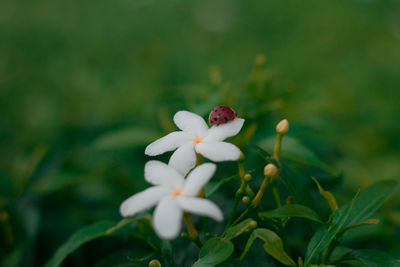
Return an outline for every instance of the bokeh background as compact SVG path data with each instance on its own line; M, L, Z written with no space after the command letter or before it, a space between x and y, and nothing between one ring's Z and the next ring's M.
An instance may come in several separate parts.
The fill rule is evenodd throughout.
M400 2L396 0L303 1L171 0L63 1L55 0L3 0L0 4L0 209L1 240L0 257L16 265L41 266L70 234L82 226L99 219L119 219L118 208L122 200L146 186L143 180L143 166L148 159L143 154L145 144L173 129L172 116L178 110L187 109L205 116L216 104L229 104L258 129L252 142L259 143L265 138L273 135L274 125L284 117L291 122L291 136L296 138L341 175L341 184L331 190L339 193L338 199L349 199L357 190L381 179L400 179ZM94 249L89 247L82 253L75 253L69 263L80 267L93 262ZM393 211L390 219L400 225L400 213ZM398 207L398 197L391 204Z

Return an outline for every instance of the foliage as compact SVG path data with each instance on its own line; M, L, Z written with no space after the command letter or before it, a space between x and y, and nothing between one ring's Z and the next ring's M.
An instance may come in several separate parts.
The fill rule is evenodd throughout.
M278 1L243 3L222 0L217 6L213 1L101 1L69 2L40 0L32 2L7 0L1 3L0 89L0 266L93 266L146 265L155 258L164 266L240 266L328 264L338 266L396 266L400 257L399 169L400 127L398 123L400 72L398 1L350 1L345 3L320 1L282 3ZM273 182L269 185L257 209L239 201L231 225L228 221L241 182L236 163L220 163L216 177L205 187L205 196L215 201L224 211L225 223L208 222L208 231L203 226L204 220L193 216L202 244L201 249L185 236L172 241L163 241L156 236L146 213L122 222L117 210L122 200L146 187L143 181L144 148L149 142L175 129L171 117L178 110L187 109L205 116L217 103L233 107L247 121L240 135L230 140L244 151L244 171L254 176L248 184L255 194L263 180L262 169L270 161L279 166L279 176L276 181L281 206L274 197ZM276 141L274 127L284 117L291 122L290 132L283 138L281 158L277 161L271 156ZM260 52L267 56L258 56L253 67L251 61Z

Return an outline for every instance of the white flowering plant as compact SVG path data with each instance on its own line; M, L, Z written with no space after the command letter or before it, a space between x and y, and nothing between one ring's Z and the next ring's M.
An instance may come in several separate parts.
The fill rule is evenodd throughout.
M174 131L150 143L145 150L146 155L153 157L173 151L167 162L157 159L150 159L144 166L144 180L151 186L133 194L122 202L118 211L124 219L119 222L101 221L79 231L60 248L46 266L57 266L70 253L81 245L98 237L117 236L140 243L141 248L131 252L137 256L126 256L133 266L297 266L348 266L355 263L364 266L399 266L398 261L383 251L363 249L355 249L345 245L344 237L354 229L371 227L379 223L379 219L370 217L399 188L399 182L385 181L375 184L360 192L348 203L340 206L332 193L325 190L316 177L301 175L292 166L318 165L319 171L313 174L329 175L330 179L338 179L329 167L311 157L290 157L290 153L285 153L285 140L289 130L289 121L283 120L277 124L270 155L265 142L245 147L247 153L242 152L238 146L224 140L242 133L249 135L249 131L244 130L247 126L244 119L238 117L234 110L226 106L218 106L210 112L207 124L203 117L188 111L178 111L172 119L180 131ZM225 164L230 177L219 179L218 167ZM299 248L293 236L306 240L307 246ZM225 190L228 198L222 198L214 193ZM255 169L246 168L246 164L253 165ZM263 242L255 242L258 238ZM296 154L292 146L292 153Z

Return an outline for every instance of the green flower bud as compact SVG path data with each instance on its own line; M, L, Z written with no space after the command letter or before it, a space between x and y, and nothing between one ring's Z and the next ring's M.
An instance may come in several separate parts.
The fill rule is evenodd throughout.
M278 169L277 168L274 164L271 163L267 164L264 168L264 175L267 177L275 178L276 177L278 173Z
M257 222L254 220L250 222L249 227L252 228L256 228L257 226Z
M244 177L245 182L247 182L247 183L251 181L252 177L251 174L245 174Z
M250 198L248 196L244 196L243 198L242 196L242 201L245 205L246 204L250 203Z
M161 267L161 264L158 260L154 259L155 260L151 260L148 266L149 267Z
M285 119L281 121L277 124L276 129L277 134L284 135L288 132L289 128L289 122Z

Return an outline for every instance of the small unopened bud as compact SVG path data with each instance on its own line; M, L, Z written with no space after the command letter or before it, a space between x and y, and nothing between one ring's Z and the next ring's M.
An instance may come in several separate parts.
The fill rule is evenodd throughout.
M256 56L255 61L256 66L260 66L260 67L264 66L266 62L266 57L264 56L266 55L260 54Z
M157 260L155 259L150 261L148 266L151 267L161 267L161 263Z
M187 238L188 237L188 233L187 232L183 232L179 235L183 238Z
M278 173L278 169L277 168L274 164L271 163L267 164L264 168L264 175L267 177L275 178L276 177Z
M249 182L250 182L252 178L251 174L245 174L244 177L244 181L248 183Z
M276 129L277 134L284 135L288 132L289 128L289 122L285 119L281 121L277 124Z
M286 202L288 205L293 204L293 198L294 200L293 196L289 195L287 198Z
M222 80L221 72L219 67L215 65L214 65L210 67L209 72L211 82L216 85L220 84Z
M242 196L242 201L245 205L246 204L250 203L250 198L248 196L244 196L243 198Z
M250 222L249 227L252 228L256 228L257 226L257 222L254 220Z

